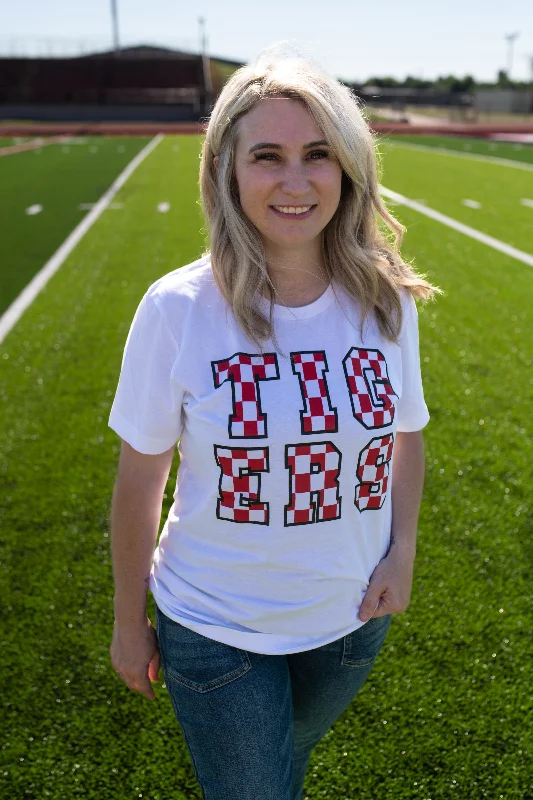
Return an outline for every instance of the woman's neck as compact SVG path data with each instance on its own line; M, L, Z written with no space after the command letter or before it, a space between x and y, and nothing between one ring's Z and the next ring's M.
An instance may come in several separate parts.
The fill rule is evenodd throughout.
M274 302L284 305L294 307L307 305L313 302L324 293L330 283L322 257L316 254L305 256L300 253L289 253L282 256L267 254L267 264L269 275L275 287Z

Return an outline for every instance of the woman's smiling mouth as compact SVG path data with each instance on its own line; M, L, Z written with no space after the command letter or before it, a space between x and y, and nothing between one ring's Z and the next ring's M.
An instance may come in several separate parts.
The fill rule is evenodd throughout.
M270 206L275 212L275 213L283 218L289 218L293 219L296 218L303 219L308 217L312 212L316 206L316 204L311 205L291 206Z

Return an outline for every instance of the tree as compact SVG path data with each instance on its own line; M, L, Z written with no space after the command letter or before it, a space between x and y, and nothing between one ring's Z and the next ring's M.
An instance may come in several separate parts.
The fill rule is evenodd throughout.
M497 77L497 87L508 87L512 86L512 82L510 81L506 70L499 70Z
M475 79L470 75L466 75L463 79L454 78L449 87L451 92L463 93L470 92L474 90L476 85Z
M433 84L433 81L417 78L408 74L403 84L405 88L421 89L428 88L432 88Z
M365 83L366 85L377 86L381 88L392 88L397 87L401 85L395 78L391 77L377 78L379 77L370 77Z

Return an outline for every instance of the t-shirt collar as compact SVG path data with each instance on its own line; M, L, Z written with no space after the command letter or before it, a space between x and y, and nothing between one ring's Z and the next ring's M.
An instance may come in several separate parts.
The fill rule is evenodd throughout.
M320 313L330 305L334 298L335 294L331 282L325 291L313 302L304 306L294 307L290 307L274 303L273 310L274 317L281 319L293 320L298 319L306 319L314 316ZM259 301L260 310L268 317L269 315L270 303L265 297L261 297Z

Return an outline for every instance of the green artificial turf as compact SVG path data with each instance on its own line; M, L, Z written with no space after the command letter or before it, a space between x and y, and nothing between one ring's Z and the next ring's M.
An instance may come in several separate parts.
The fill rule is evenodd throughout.
M413 150L395 146L391 147L384 143L379 147L385 155L382 184L388 188L405 195L413 200L420 200L432 208L489 235L526 252L533 252L533 207L522 204L521 199L529 199L533 204L533 171L518 169L499 164L453 157L443 153ZM470 208L461 202L466 199L476 201L481 204L481 208Z
M529 143L509 142L504 142L472 137L420 135L393 135L388 141L399 144L403 142L421 145L427 147L436 147L470 153L533 163L533 144Z
M4 311L88 212L78 208L79 204L95 203L149 139L141 137L93 137L70 143L45 145L41 148L0 157L0 314ZM38 203L44 209L36 215L25 214L26 209Z
M106 210L0 346L2 427L0 434L1 516L0 590L4 606L0 653L4 739L0 765L0 796L7 798L117 800L141 797L153 800L192 800L202 796L166 689L158 683L155 703L126 689L114 675L108 658L114 616L108 517L121 440L106 426L127 333L139 300L154 279L198 257L203 243L197 198L198 138L168 136L131 177L117 197L125 204L121 215ZM419 310L422 370L431 421L424 431L427 467L412 598L408 611L395 616L387 640L362 691L312 753L304 794L309 800L465 800L533 798L530 678L532 671L532 602L531 450L527 432L533 392L531 268L412 211L398 206L394 212L408 228L403 252L447 294ZM176 476L176 453L163 506L162 525L170 507ZM154 204L170 202L168 214L153 214ZM152 595L148 609L155 620Z
M0 147L7 147L15 145L21 143L29 141L29 137L0 137Z

